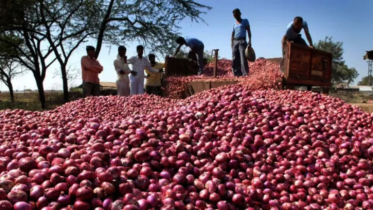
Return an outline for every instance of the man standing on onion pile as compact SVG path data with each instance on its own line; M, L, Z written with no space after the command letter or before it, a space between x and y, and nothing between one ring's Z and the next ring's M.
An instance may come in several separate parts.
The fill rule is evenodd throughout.
M197 56L197 60L199 68L198 75L200 75L203 73L204 65L203 57L204 53L204 44L199 40L195 38L188 38L178 37L176 40L176 41L179 45L175 52L174 57L176 56L182 46L185 45L187 46L192 50L188 53L190 54L194 54Z
M283 67L284 61L285 56L286 42L290 42L304 46L308 47L306 41L302 38L300 33L303 29L306 35L308 41L310 45L309 48L314 48L313 45L311 35L310 36L308 25L306 21L304 21L302 17L298 16L294 18L293 22L292 22L288 24L286 32L282 39L282 46L283 58L281 62L281 68Z
M130 58L127 62L128 64L132 64L132 70L136 72L136 75L132 74L130 76L130 94L133 95L139 94L143 94L144 90L144 86L145 70L146 69L151 72L156 73L162 72L159 70L157 70L151 67L151 65L147 59L143 57L144 46L140 45L138 46L137 47L137 54L139 55Z
M249 72L249 69L248 62L245 55L245 51L247 47L251 47L251 32L250 25L248 19L242 19L241 17L241 13L239 9L234 9L233 11L233 15L236 20L236 21L233 25L233 30L231 39L232 55L232 67L234 76L247 76ZM248 39L248 44L246 41L246 33L247 31Z
M146 72L147 76L146 85L145 89L147 94L153 94L161 96L161 83L162 77L161 79L162 73L154 73L150 71L146 68ZM152 68L159 70L161 72L163 72L164 64L165 63L160 63L156 62L154 54L149 54L148 57Z
M116 81L117 86L117 90L118 96L129 96L130 94L129 79L128 74L132 74L136 76L137 73L135 71L131 71L127 63L126 48L123 46L119 46L118 49L118 53L117 58L114 62L114 66L118 76L117 83Z
M98 96L100 92L100 86L99 79L98 75L103 71L103 67L102 66L97 60L95 56L95 48L92 46L86 46L87 56L83 56L81 60L82 75L83 83L83 93L84 97L91 96Z

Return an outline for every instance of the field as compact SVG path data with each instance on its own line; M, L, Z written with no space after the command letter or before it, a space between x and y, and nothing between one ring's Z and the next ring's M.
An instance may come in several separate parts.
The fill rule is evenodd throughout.
M37 111L41 110L38 93L36 92L16 92L15 95L15 101L13 104L10 100L8 92L3 92L1 93L0 94L0 110L9 109L23 109L28 110ZM60 91L46 91L45 93L46 103L47 109L54 109L54 108L63 104L63 93ZM70 96L71 100L75 100L81 98L82 98L82 93L78 91L70 92Z

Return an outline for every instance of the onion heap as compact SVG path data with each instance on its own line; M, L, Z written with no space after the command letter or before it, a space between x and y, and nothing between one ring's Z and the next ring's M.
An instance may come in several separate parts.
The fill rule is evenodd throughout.
M372 166L373 150L372 125L373 115L333 97L302 91L253 90L253 86L243 83L201 92L183 100L174 100L145 95L126 97L111 96L105 97L91 97L68 103L54 110L42 112L33 112L21 110L6 110L0 112L0 209L5 210L61 209L66 210L130 210L161 209L192 210L206 209L210 210L303 209L309 210L322 209L373 209L373 171Z
M174 99L181 99L184 97L184 93L187 89L187 84L192 81L211 82L220 81L218 82L227 81L234 81L245 86L249 87L254 90L263 89L281 89L281 83L283 75L280 69L280 66L270 61L263 59L258 59L254 62L249 62L249 75L244 77L234 77L232 70L232 61L227 59L220 59L217 66L218 68L217 74L217 78L212 78L214 66L214 62L209 63L205 66L203 74L200 76L184 76L180 77L176 76L167 77L165 80L165 87L163 88L164 94L166 97Z

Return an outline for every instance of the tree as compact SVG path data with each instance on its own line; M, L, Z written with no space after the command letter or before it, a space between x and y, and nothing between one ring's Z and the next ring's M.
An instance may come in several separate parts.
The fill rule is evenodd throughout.
M32 71L38 90L42 109L46 107L43 82L45 78L47 69L54 63L55 59L49 57L54 50L50 47L42 47L46 40L46 35L41 24L38 3L41 1L29 0L5 0L5 7L1 7L0 12L0 56L3 58L11 58L13 59L26 69Z
M22 67L21 69L19 65L14 59L6 59L2 58L0 62L0 80L7 86L9 90L10 98L11 102L14 102L15 100L14 95L14 91L12 83L12 79L16 76L17 76L23 73Z
M55 57L60 66L63 90L63 96L64 102L69 101L68 69L67 68L68 62L72 54L90 35L94 35L96 33L90 30L90 26L94 24L92 19L86 16L86 8L90 7L91 3L90 1L78 0L41 0L38 5L40 14L40 20L43 25L47 41L53 51Z
M361 81L358 82L358 85L365 86L371 86L373 81L373 76L366 76L362 78Z
M76 81L80 75L80 71L78 69L71 66L70 66L66 68L66 77L69 89L70 90L72 89L70 88L74 86L75 79ZM61 72L58 68L57 71L55 71L53 78L57 77L61 77Z
M101 50L102 44L106 43L115 44L120 44L124 42L129 42L138 41L154 52L164 55L169 54L175 49L176 45L175 39L178 36L179 22L186 18L190 18L193 22L204 21L200 16L206 12L202 10L208 10L212 8L192 0L138 0L128 1L106 0L100 1L95 1L87 8L86 13L92 21L92 30L97 32L93 37L97 39L96 50L97 58Z
M359 75L355 68L350 68L346 65L344 60L343 57L344 50L343 49L343 42L334 42L331 37L327 37L323 40L321 40L316 44L314 44L315 48L318 49L331 53L333 57L332 64L332 83L335 84L345 82L348 84L352 83L358 76Z

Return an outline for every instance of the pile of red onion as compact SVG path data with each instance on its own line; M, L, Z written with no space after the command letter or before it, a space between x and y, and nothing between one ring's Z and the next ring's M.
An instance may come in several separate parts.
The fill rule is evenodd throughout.
M373 115L362 111L335 98L310 92L293 91L259 90L254 91L243 83L202 92L184 100L174 100L145 95L126 97L92 97L72 102L51 111L35 112L20 110L6 110L0 112L0 210L52 210L56 209L67 210L131 210L160 209L193 210L206 209L233 210L282 209L286 210L345 209L373 209L373 173L372 166L373 150L372 125Z
M232 71L232 61L227 59L219 59L218 62L217 78L213 78L213 71L215 63L213 61L205 66L203 74L200 76L195 76L179 77L175 76L166 78L165 83L164 93L166 97L174 99L180 99L185 98L185 94L184 94L187 89L187 84L193 81L210 82L220 81L218 82L227 81L234 81L238 84L243 84L253 90L274 88L275 89L280 89L283 74L282 73L279 65L267 60L263 59L258 59L254 62L249 62L249 75L245 77L234 77Z

